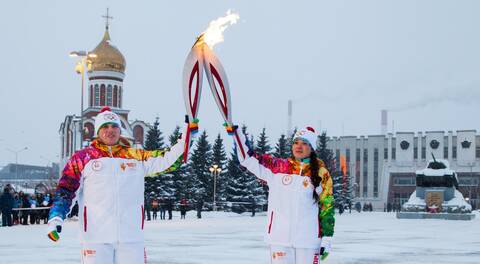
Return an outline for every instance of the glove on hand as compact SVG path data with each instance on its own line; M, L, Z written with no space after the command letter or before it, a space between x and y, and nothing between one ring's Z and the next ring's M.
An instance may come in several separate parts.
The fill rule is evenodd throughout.
M325 260L328 256L331 250L332 238L333 237L322 237L321 244L320 253L321 257L321 261Z
M56 216L57 217L54 217L48 221L47 230L48 234L47 234L50 239L55 242L59 240L59 233L61 233L63 221L60 217Z

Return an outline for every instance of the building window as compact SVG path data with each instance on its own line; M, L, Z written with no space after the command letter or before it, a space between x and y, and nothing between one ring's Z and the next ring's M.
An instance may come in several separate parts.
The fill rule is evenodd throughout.
M476 158L480 158L480 146L477 145L476 148Z
M95 84L95 95L94 104L95 106L99 106L100 104L100 92L99 85L97 84Z
M373 174L374 178L373 195L374 197L378 197L378 179L379 167L378 169L379 163L379 153L378 148L374 148L374 176Z
M106 100L105 102L106 96L105 98L106 92L106 88L104 84L101 84L100 89L100 106L105 106L106 104Z
M396 186L416 186L416 181L414 177L396 177L395 176L393 185Z
M444 154L443 152L444 158L444 159L448 159L448 146L445 146L444 149Z
M457 158L457 148L458 147L454 146L452 148L452 158L455 159Z
M355 167L355 177L356 187L355 191L356 193L356 197L360 197L360 191L359 193L360 185L360 156L361 152L359 148L356 149L356 154L355 158L356 162Z
M364 149L363 158L363 197L367 197L368 193L368 149Z
M387 160L388 158L388 148L384 148L384 159Z
M118 87L119 86L115 85L113 91L113 105L114 107L118 107Z
M423 147L422 146L421 155L422 160L425 160L426 158L426 149L427 148Z
M112 85L108 85L107 88L107 98L106 105L108 106L112 106L113 104L113 90Z
M122 90L123 92L122 86L119 86L118 94L119 92L118 107L121 108L122 108L122 92L123 94Z
M395 160L396 158L396 148L394 147L392 147L392 151L391 156L392 156L392 160Z
M413 157L414 155L414 160L418 159L418 147L414 147L414 148L413 152L414 150Z
M94 94L93 85L90 85L89 96L89 106L92 107L93 105L93 100Z

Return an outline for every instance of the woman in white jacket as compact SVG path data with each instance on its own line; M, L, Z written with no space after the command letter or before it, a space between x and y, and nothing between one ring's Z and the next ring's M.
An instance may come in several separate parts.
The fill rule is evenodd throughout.
M334 227L334 216L332 186L332 180L323 162L317 158L314 148L317 136L312 128L308 127L299 131L294 135L292 145L292 156L287 159L275 158L269 155L257 155L249 148L244 135L239 135L239 141L235 140L237 144L242 144L243 149L248 152L244 158L236 146L240 164L260 179L266 182L269 186L268 209L268 222L265 229L265 240L270 247L270 259L272 264L316 264L327 257L331 249L331 243ZM226 131L231 132L237 128L228 127Z

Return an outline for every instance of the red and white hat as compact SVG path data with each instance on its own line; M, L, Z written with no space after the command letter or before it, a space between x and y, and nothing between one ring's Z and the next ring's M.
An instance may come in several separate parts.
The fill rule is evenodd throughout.
M315 131L312 127L306 127L302 129L297 131L293 137L293 142L294 142L298 139L299 139L308 143L309 143L313 150L314 149L316 148L317 137L318 137Z
M119 116L115 113L111 111L110 107L103 107L99 114L95 117L95 135L98 135L98 133L101 127L106 124L116 124L121 130L121 122Z

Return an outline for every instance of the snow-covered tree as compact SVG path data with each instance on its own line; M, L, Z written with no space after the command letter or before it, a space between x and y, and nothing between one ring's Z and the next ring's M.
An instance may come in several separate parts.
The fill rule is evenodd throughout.
M213 180L210 173L209 168L212 163L212 147L207 139L208 137L206 131L203 131L195 145L195 148L189 159L187 170L187 189L186 191L190 199L202 199L205 201L210 200L213 195Z
M220 134L218 134L213 146L212 151L213 149L212 158L212 165L217 165L222 171L217 175L216 190L216 201L225 201L226 199L227 176L226 175L227 171L226 168L227 162L227 158L223 142L223 140L220 136Z
M154 122L153 126L151 126L147 133L146 139L144 145L144 150L156 150L160 149L164 147L162 133L159 128L159 118L157 117ZM170 188L162 189L162 176L158 177L147 177L145 180L145 195L152 198L156 197L160 197L160 193L166 194L169 193Z
M290 149L288 149L288 143L287 139L284 134L282 134L279 139L275 147L275 151L273 154L275 157L280 158L288 158L290 155Z

